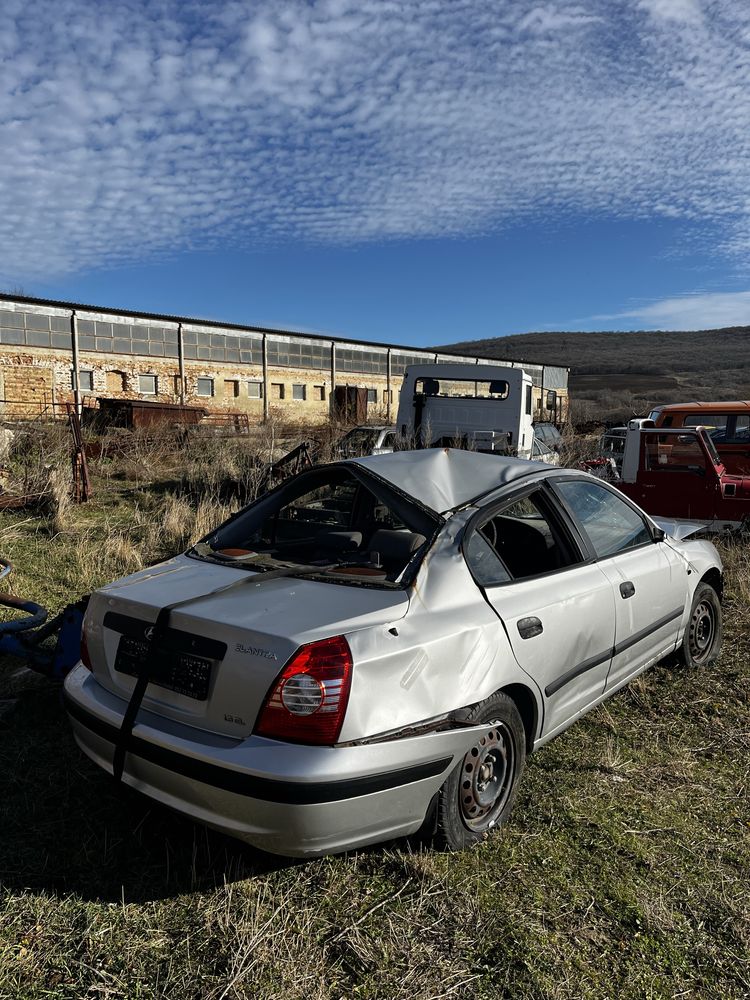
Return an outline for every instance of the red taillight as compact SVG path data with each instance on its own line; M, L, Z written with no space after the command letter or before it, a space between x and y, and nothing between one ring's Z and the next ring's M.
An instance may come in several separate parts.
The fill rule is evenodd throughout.
M80 643L80 658L81 662L87 669L91 671L93 670L87 643L85 632L82 628Z
M342 635L302 646L284 668L270 690L259 715L254 731L259 735L302 743L330 745L335 743L340 732L348 701L351 680L352 658L348 643Z

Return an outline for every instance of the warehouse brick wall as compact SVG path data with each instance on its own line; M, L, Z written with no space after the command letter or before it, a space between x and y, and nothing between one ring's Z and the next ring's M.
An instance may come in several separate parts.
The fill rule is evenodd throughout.
M0 386L3 412L6 417L31 417L43 412L64 412L63 404L74 401L72 315L75 310L81 395L85 397L131 398L173 403L182 401L215 412L243 413L262 421L267 406L270 415L321 423L329 417L334 386L350 385L368 389L368 418L386 421L390 394L390 418L395 421L401 377L407 365L442 360L512 366L513 362L435 354L409 347L382 345L284 332L232 327L175 318L129 314L68 304L0 295ZM537 407L544 392L553 388L562 400L567 400L567 370L554 366L524 365L534 380ZM180 344L183 358L184 387L180 375Z

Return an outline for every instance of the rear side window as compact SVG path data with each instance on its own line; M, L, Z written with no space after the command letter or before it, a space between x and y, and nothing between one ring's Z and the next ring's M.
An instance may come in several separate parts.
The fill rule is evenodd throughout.
M712 436L716 434L726 437L727 425L731 418L727 413L707 413L703 413L686 415L683 421L683 426L690 427L704 426L708 429Z
M491 586L552 572L578 561L578 554L573 555L554 519L547 512L544 500L539 491L513 501L491 514L474 529L465 547L465 557L475 579L482 586Z
M556 488L572 513L593 547L597 557L601 558L654 541L645 520L635 510L613 493L598 484L574 480L556 483Z
M706 427L712 440L719 445L735 443L746 444L750 436L750 414L717 414L703 414L700 420L697 416L691 415L685 419L685 426L697 426L702 425Z

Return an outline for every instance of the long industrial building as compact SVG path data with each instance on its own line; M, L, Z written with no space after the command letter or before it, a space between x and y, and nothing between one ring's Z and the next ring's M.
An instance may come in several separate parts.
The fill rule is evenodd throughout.
M0 293L0 406L6 420L61 415L67 402L93 404L96 399L129 399L202 407L208 412L247 414L251 422L277 417L318 423L337 413L337 407L354 388L367 405L367 418L391 422L395 419L402 376L408 364L457 361L524 368L534 379L534 419L563 423L567 414L568 368L556 365L543 365L422 350L411 347L147 313L143 313Z

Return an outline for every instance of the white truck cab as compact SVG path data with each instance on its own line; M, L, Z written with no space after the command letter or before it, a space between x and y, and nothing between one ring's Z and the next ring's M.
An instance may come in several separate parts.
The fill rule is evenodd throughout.
M532 377L522 369L491 365L440 363L407 367L401 391L397 419L397 430L402 439L413 440L416 447L427 447L441 444L467 447L486 452L512 453L522 458L531 458L534 435L532 420Z

